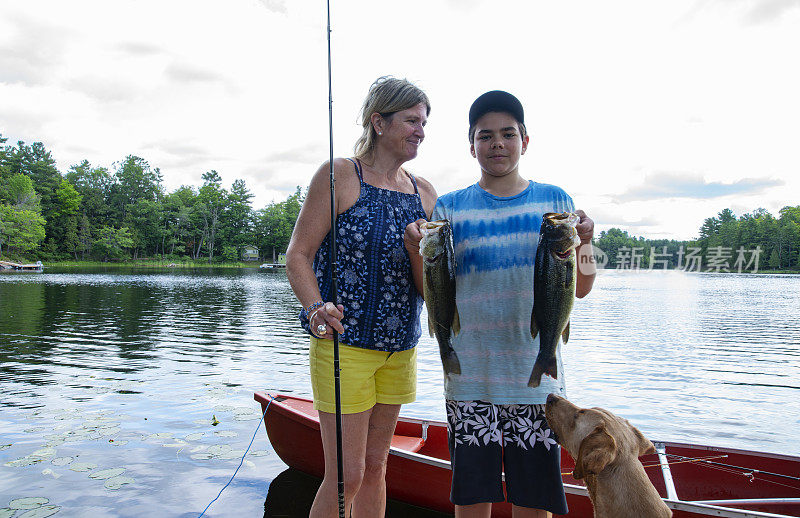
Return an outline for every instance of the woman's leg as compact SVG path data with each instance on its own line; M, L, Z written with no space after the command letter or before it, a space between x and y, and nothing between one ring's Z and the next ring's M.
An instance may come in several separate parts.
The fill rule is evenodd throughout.
M388 453L401 405L378 404L373 407L368 426L363 480L353 502L352 513L353 518L362 518L383 517L385 513L386 499L386 485L385 478Z
M361 486L365 469L365 453L367 449L367 438L373 409L358 413L342 415L343 443L343 458L345 489L345 504L346 516L350 516L350 507ZM325 469L323 481L317 493L309 516L315 518L335 518L339 517L338 508L338 482L335 414L319 411L320 429L324 451Z

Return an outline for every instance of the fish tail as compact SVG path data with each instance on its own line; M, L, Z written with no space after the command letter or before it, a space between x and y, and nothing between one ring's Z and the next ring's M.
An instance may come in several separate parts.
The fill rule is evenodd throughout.
M529 387L537 387L540 385L543 374L547 374L556 380L558 376L557 362L555 358L542 362L538 358L533 368L528 384Z
M446 351L442 351L441 356L442 361L444 369L447 374L461 374L461 370L460 363L457 356L455 351L451 348L450 350Z

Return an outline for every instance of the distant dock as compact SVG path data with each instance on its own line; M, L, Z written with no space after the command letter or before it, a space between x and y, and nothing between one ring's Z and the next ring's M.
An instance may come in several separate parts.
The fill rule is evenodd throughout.
M27 271L43 271L43 265L41 261L37 261L36 263L32 264L22 264L6 261L0 260L0 270Z
M260 269L269 269L267 270L276 269L282 269L286 268L286 264L278 263L265 263L260 265Z

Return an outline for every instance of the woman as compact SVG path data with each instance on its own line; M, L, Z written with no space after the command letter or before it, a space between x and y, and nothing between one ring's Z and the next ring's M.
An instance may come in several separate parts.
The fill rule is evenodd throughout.
M420 335L419 315L423 301L414 284L403 236L406 224L431 215L437 196L430 183L405 171L402 164L416 157L431 106L425 93L408 81L383 76L374 82L362 107L363 133L356 143L354 159L334 159L335 197L337 212L337 269L340 306L334 306L329 279L330 200L329 163L324 163L313 176L287 251L287 272L290 283L303 308L300 321L310 336L310 366L315 408L319 411L322 441L325 457L325 474L311 510L312 518L338 515L335 414L333 386L332 331L340 333L340 352L345 508L359 518L385 515L385 471L388 452L401 404L415 400L416 378L416 344Z

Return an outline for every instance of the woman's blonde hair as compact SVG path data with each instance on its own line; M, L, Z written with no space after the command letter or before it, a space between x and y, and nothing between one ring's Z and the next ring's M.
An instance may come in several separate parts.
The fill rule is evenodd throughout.
M361 114L362 134L356 142L354 148L355 158L363 158L371 155L375 148L377 135L371 122L372 113L378 113L384 118L388 119L395 113L415 106L420 103L424 103L427 110L426 115L430 114L431 107L427 95L420 89L405 79L398 79L387 75L379 78L372 84L362 107Z

